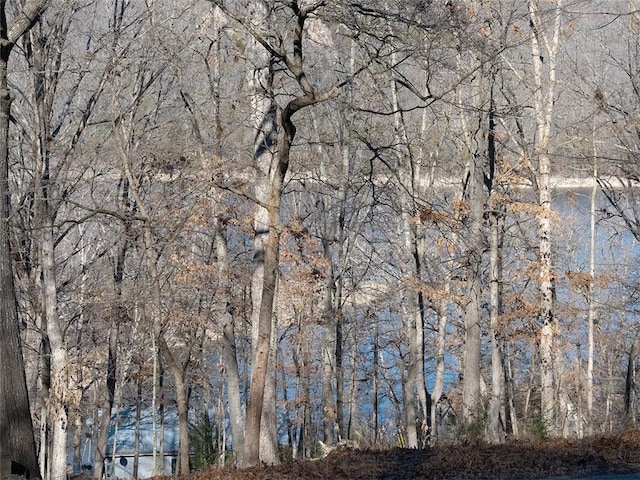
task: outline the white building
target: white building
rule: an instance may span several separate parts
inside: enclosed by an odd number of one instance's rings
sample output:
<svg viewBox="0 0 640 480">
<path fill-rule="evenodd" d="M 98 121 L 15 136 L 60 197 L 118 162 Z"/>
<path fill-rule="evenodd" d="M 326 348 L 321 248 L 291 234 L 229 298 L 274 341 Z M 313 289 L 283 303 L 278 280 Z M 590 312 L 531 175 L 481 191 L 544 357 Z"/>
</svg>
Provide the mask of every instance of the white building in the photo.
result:
<svg viewBox="0 0 640 480">
<path fill-rule="evenodd" d="M 175 408 L 158 409 L 154 418 L 152 408 L 141 408 L 138 421 L 136 406 L 116 410 L 112 415 L 106 452 L 105 473 L 106 477 L 127 479 L 138 478 L 147 478 L 159 475 L 169 475 L 175 473 L 178 455 L 179 429 L 177 413 Z M 155 451 L 155 469 L 154 466 L 154 449 Z"/>
</svg>

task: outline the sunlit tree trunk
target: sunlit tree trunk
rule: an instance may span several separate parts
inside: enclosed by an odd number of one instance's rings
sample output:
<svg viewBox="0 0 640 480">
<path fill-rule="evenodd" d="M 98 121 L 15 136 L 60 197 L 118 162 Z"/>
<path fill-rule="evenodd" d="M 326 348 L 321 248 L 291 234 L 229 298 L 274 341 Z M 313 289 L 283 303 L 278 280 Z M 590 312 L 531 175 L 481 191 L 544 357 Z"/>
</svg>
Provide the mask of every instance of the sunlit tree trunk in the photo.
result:
<svg viewBox="0 0 640 480">
<path fill-rule="evenodd" d="M 423 362 L 421 355 L 422 349 L 422 343 L 418 337 L 418 323 L 422 322 L 418 296 L 415 290 L 408 289 L 407 298 L 403 303 L 403 324 L 408 353 L 404 363 L 403 388 L 406 440 L 406 447 L 411 448 L 418 448 L 417 411 L 417 390 L 421 381 L 417 377 L 419 373 L 419 364 Z M 399 191 L 399 205 L 403 226 L 402 250 L 399 258 L 410 262 L 412 269 L 415 265 L 413 255 L 415 240 L 415 228 L 412 224 L 412 213 L 411 208 L 413 200 L 410 196 L 412 191 L 412 172 L 406 163 L 412 161 L 407 145 L 406 133 L 400 111 L 396 82 L 392 78 L 391 85 L 392 111 L 397 112 L 394 116 L 394 125 L 395 143 L 398 147 L 399 153 L 396 159 L 396 166 L 400 180 Z M 393 54 L 391 62 L 395 63 Z"/>
<path fill-rule="evenodd" d="M 277 108 L 273 94 L 273 70 L 275 58 L 257 41 L 252 41 L 252 51 L 254 67 L 249 80 L 252 91 L 252 111 L 254 134 L 254 151 L 253 158 L 257 176 L 255 183 L 254 195 L 257 202 L 254 212 L 254 237 L 253 270 L 251 286 L 252 307 L 251 320 L 252 328 L 253 366 L 254 372 L 264 376 L 264 384 L 257 393 L 261 398 L 264 394 L 264 402 L 260 407 L 260 421 L 259 436 L 261 461 L 271 464 L 278 462 L 277 449 L 275 406 L 275 376 L 271 374 L 269 360 L 273 361 L 272 342 L 273 319 L 272 311 L 263 311 L 269 304 L 273 305 L 276 285 L 279 233 L 271 230 L 279 227 L 275 225 L 271 226 L 270 222 L 279 222 L 279 210 L 280 192 L 273 192 L 271 175 L 280 175 L 280 172 L 271 172 L 275 161 L 278 132 L 277 128 Z M 253 23 L 263 29 L 269 20 L 269 6 L 263 1 L 257 1 L 252 9 Z M 245 432 L 245 436 L 247 440 L 256 434 L 258 430 Z M 254 381 L 255 375 L 252 375 L 251 398 L 254 399 Z M 252 420 L 247 417 L 247 429 L 253 428 Z M 261 366 L 256 368 L 264 357 L 264 371 Z M 279 206 L 270 205 L 275 200 Z M 254 409 L 258 406 L 251 400 Z M 272 263 L 266 266 L 267 259 Z M 269 321 L 269 326 L 262 323 Z"/>
<path fill-rule="evenodd" d="M 45 223 L 42 230 L 41 245 L 41 257 L 44 311 L 47 321 L 47 335 L 51 353 L 50 366 L 51 385 L 49 395 L 49 415 L 51 438 L 49 454 L 49 460 L 50 478 L 62 478 L 66 477 L 67 459 L 66 455 L 68 418 L 67 410 L 70 384 L 68 375 L 67 352 L 64 333 L 57 311 L 57 290 L 56 286 L 53 233 L 53 226 L 49 223 Z"/>
<path fill-rule="evenodd" d="M 372 369 L 372 416 L 371 420 L 372 424 L 372 445 L 374 449 L 378 446 L 379 438 L 379 422 L 380 418 L 379 403 L 379 376 L 380 364 L 379 360 L 380 350 L 380 334 L 377 319 L 373 319 L 375 323 L 374 328 Z"/>
<path fill-rule="evenodd" d="M 513 389 L 514 391 L 514 378 L 509 355 L 508 342 L 503 342 L 504 351 L 505 373 L 505 404 L 508 411 L 506 412 L 505 419 L 509 419 L 510 432 L 515 439 L 519 438 L 519 432 L 518 419 L 516 414 Z"/>
<path fill-rule="evenodd" d="M 539 253 L 538 257 L 539 271 L 538 275 L 540 298 L 540 331 L 539 346 L 541 389 L 541 412 L 543 420 L 551 433 L 555 433 L 557 427 L 554 373 L 554 351 L 557 322 L 555 315 L 555 276 L 552 253 L 552 221 L 553 217 L 552 202 L 550 144 L 555 97 L 557 54 L 560 40 L 562 0 L 557 1 L 552 12 L 552 38 L 547 37 L 541 17 L 539 3 L 534 0 L 528 0 L 529 18 L 532 30 L 531 45 L 534 91 L 534 108 L 536 132 L 533 150 L 537 165 L 535 172 L 538 194 L 538 204 L 540 211 L 538 215 L 538 229 Z"/>
<path fill-rule="evenodd" d="M 37 44 L 30 49 L 29 59 L 33 92 L 33 104 L 36 121 L 34 127 L 35 133 L 33 137 L 34 161 L 36 176 L 36 188 L 35 217 L 39 233 L 36 238 L 40 256 L 41 277 L 40 281 L 45 329 L 46 340 L 50 354 L 48 364 L 49 372 L 45 373 L 49 384 L 47 401 L 48 405 L 47 420 L 48 443 L 45 447 L 48 460 L 46 467 L 49 478 L 63 478 L 66 474 L 66 447 L 67 443 L 69 400 L 69 391 L 73 386 L 68 371 L 67 359 L 68 355 L 64 329 L 58 314 L 54 229 L 55 208 L 52 198 L 55 187 L 55 174 L 52 175 L 50 149 L 51 127 L 50 112 L 46 106 L 45 90 L 46 82 L 44 75 L 45 66 L 44 53 L 38 42 L 43 34 L 35 30 L 43 27 L 39 24 L 30 33 L 31 39 L 27 40 L 29 45 Z"/>
<path fill-rule="evenodd" d="M 348 124 L 344 123 L 341 130 L 341 167 L 342 177 L 339 184 L 338 193 L 338 216 L 335 234 L 337 241 L 334 245 L 337 255 L 335 262 L 337 263 L 336 273 L 332 270 L 330 274 L 330 297 L 332 317 L 330 327 L 333 331 L 329 338 L 334 341 L 333 347 L 329 342 L 327 349 L 333 348 L 332 354 L 334 363 L 335 377 L 335 405 L 333 409 L 335 413 L 335 419 L 332 423 L 337 426 L 337 433 L 338 439 L 346 438 L 347 428 L 345 420 L 345 390 L 344 356 L 343 352 L 344 340 L 343 329 L 344 273 L 348 256 L 347 249 L 348 234 L 346 225 L 348 181 L 352 157 L 349 128 Z M 347 117 L 343 114 L 343 123 Z M 353 49 L 352 51 L 351 62 L 353 62 Z M 330 436 L 335 439 L 335 435 Z"/>
<path fill-rule="evenodd" d="M 50 353 L 48 378 L 50 382 L 48 397 L 48 421 L 49 443 L 46 447 L 48 456 L 47 469 L 50 478 L 64 478 L 67 473 L 67 465 L 66 452 L 69 420 L 68 411 L 72 406 L 69 402 L 72 397 L 70 393 L 73 383 L 68 370 L 68 354 L 64 327 L 58 313 L 58 307 L 55 252 L 54 227 L 55 209 L 52 198 L 55 186 L 55 178 L 51 171 L 49 145 L 51 134 L 50 113 L 45 106 L 44 87 L 44 61 L 42 49 L 36 45 L 29 60 L 32 65 L 35 115 L 37 119 L 35 142 L 35 162 L 37 174 L 36 184 L 37 188 L 36 217 L 40 232 L 37 238 L 40 254 L 42 302 L 46 328 L 45 333 Z M 32 30 L 34 41 L 38 42 L 41 37 Z"/>
</svg>

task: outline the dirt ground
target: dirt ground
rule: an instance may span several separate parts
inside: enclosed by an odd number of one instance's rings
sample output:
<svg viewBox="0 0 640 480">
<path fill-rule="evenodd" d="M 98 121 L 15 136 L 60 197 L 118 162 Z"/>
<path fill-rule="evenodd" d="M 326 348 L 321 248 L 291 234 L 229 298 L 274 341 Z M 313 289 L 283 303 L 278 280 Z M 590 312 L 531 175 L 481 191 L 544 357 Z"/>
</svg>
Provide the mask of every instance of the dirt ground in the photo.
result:
<svg viewBox="0 0 640 480">
<path fill-rule="evenodd" d="M 280 465 L 246 469 L 226 468 L 215 468 L 189 476 L 191 480 L 312 480 L 324 479 L 365 480 L 379 479 L 392 480 L 427 479 L 439 480 L 478 479 L 512 480 L 519 479 L 540 479 L 552 477 L 577 478 L 606 473 L 626 474 L 640 471 L 640 430 L 631 430 L 612 437 L 602 437 L 574 440 L 520 441 L 504 445 L 469 444 L 441 446 L 425 450 L 394 449 L 390 450 L 336 450 L 326 458 L 310 461 L 298 461 Z"/>
</svg>

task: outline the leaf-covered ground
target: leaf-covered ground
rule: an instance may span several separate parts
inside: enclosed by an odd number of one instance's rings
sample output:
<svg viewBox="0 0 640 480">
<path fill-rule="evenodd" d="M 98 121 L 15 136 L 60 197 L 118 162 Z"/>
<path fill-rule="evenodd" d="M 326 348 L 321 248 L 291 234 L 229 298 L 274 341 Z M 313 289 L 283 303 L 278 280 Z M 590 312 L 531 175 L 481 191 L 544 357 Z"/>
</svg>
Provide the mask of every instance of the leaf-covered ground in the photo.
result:
<svg viewBox="0 0 640 480">
<path fill-rule="evenodd" d="M 452 479 L 538 479 L 552 477 L 576 478 L 605 473 L 625 473 L 640 472 L 640 430 L 632 430 L 613 437 L 573 440 L 521 441 L 504 445 L 473 444 L 441 446 L 427 450 L 394 449 L 390 450 L 341 450 L 332 452 L 327 458 L 311 461 L 302 461 L 273 466 L 246 469 L 224 468 L 214 468 L 191 476 L 189 480 L 282 480 L 339 479 L 359 480 L 386 479 L 390 480 L 429 479 L 437 480 Z"/>
</svg>

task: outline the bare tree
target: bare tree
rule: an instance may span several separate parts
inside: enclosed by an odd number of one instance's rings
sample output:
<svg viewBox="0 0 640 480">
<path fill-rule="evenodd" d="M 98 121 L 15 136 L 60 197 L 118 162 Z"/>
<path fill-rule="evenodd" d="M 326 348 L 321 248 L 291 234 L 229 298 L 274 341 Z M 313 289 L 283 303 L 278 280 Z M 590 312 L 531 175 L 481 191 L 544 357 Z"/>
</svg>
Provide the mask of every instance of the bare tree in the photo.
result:
<svg viewBox="0 0 640 480">
<path fill-rule="evenodd" d="M 286 13 L 292 23 L 292 29 L 288 32 L 274 30 L 269 24 L 270 15 L 280 14 L 278 10 L 271 11 L 264 5 L 255 5 L 259 21 L 255 23 L 255 19 L 247 20 L 236 12 L 219 5 L 230 17 L 243 26 L 250 35 L 265 51 L 269 59 L 266 65 L 262 64 L 260 88 L 255 94 L 270 97 L 274 94 L 270 75 L 264 76 L 275 63 L 282 65 L 287 73 L 291 75 L 302 94 L 293 96 L 275 116 L 275 105 L 260 109 L 265 116 L 257 133 L 260 139 L 257 152 L 274 151 L 272 159 L 263 174 L 264 198 L 255 198 L 266 212 L 265 222 L 260 224 L 259 232 L 267 235 L 263 247 L 263 267 L 264 271 L 261 290 L 257 340 L 252 368 L 251 393 L 247 413 L 247 423 L 245 431 L 246 465 L 256 465 L 260 459 L 259 443 L 265 398 L 265 387 L 270 374 L 269 358 L 272 347 L 273 310 L 277 286 L 279 255 L 279 241 L 281 232 L 280 209 L 285 177 L 289 168 L 291 149 L 297 131 L 292 117 L 301 110 L 325 101 L 335 95 L 341 86 L 349 81 L 343 81 L 319 92 L 306 74 L 303 51 L 307 20 L 322 7 L 322 3 L 306 5 L 294 1 L 283 5 Z M 290 40 L 283 41 L 290 34 Z M 277 124 L 267 125 L 275 120 Z"/>
<path fill-rule="evenodd" d="M 36 454 L 23 358 L 21 350 L 20 331 L 17 315 L 8 219 L 10 215 L 10 196 L 8 179 L 9 169 L 9 128 L 12 98 L 8 83 L 9 61 L 12 50 L 16 43 L 34 24 L 47 6 L 46 0 L 31 0 L 15 6 L 11 15 L 7 10 L 8 6 L 6 1 L 0 2 L 0 40 L 3 44 L 0 48 L 0 198 L 2 198 L 2 215 L 0 219 L 0 278 L 2 294 L 0 304 L 0 326 L 2 338 L 2 347 L 0 351 L 0 418 L 0 451 L 9 452 L 14 460 L 24 465 L 34 478 L 40 476 Z"/>
<path fill-rule="evenodd" d="M 541 323 L 540 338 L 541 404 L 542 417 L 552 432 L 555 428 L 556 420 L 556 409 L 554 375 L 554 339 L 557 326 L 554 307 L 555 296 L 552 242 L 552 221 L 553 217 L 551 177 L 551 159 L 550 155 L 552 127 L 557 80 L 556 76 L 561 30 L 562 0 L 557 1 L 550 13 L 550 37 L 538 3 L 531 0 L 528 3 L 530 24 L 532 29 L 531 42 L 531 50 L 534 87 L 534 107 L 536 131 L 533 150 L 537 166 L 535 170 L 536 185 L 538 193 L 538 204 L 541 210 L 539 217 L 539 259 L 540 316 Z"/>
</svg>

